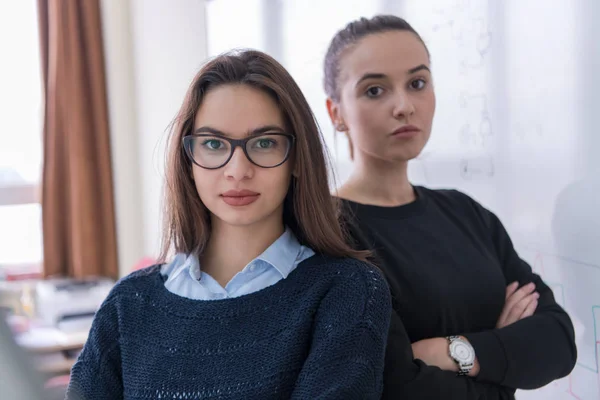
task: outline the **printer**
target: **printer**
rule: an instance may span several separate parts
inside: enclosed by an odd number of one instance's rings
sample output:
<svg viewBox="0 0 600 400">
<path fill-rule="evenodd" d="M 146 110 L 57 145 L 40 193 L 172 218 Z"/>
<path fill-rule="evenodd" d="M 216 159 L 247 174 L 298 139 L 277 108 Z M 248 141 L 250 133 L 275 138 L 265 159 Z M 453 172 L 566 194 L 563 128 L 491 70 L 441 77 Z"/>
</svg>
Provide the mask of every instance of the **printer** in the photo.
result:
<svg viewBox="0 0 600 400">
<path fill-rule="evenodd" d="M 65 278 L 61 279 L 51 279 L 40 281 L 36 284 L 35 295 L 36 299 L 35 306 L 37 316 L 46 324 L 64 331 L 83 330 L 89 329 L 95 313 L 107 296 L 115 283 L 113 280 L 105 278 L 81 279 Z"/>
</svg>

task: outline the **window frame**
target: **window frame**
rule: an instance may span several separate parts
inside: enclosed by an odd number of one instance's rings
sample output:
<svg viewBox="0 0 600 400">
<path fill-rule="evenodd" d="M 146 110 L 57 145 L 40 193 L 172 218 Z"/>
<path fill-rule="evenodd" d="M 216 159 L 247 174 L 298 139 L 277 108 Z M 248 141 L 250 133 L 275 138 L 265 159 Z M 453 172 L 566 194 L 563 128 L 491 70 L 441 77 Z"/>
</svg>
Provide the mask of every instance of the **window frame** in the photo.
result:
<svg viewBox="0 0 600 400">
<path fill-rule="evenodd" d="M 39 192 L 40 186 L 38 183 L 22 183 L 20 184 L 12 184 L 4 185 L 0 184 L 0 206 L 22 205 L 31 204 L 40 204 L 40 196 Z"/>
</svg>

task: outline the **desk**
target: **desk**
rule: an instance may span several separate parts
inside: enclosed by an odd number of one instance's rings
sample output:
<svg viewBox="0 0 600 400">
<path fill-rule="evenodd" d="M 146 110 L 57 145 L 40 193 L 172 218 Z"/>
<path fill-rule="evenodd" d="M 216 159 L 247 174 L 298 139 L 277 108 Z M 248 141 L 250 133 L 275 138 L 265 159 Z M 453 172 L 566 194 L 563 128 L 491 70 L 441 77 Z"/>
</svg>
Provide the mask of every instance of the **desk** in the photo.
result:
<svg viewBox="0 0 600 400">
<path fill-rule="evenodd" d="M 78 354 L 87 340 L 89 330 L 73 332 L 65 332 L 55 328 L 40 328 L 32 328 L 28 331 L 16 336 L 17 343 L 31 354 L 38 370 L 48 375 L 52 375 L 68 374 L 72 366 L 75 362 Z"/>
</svg>

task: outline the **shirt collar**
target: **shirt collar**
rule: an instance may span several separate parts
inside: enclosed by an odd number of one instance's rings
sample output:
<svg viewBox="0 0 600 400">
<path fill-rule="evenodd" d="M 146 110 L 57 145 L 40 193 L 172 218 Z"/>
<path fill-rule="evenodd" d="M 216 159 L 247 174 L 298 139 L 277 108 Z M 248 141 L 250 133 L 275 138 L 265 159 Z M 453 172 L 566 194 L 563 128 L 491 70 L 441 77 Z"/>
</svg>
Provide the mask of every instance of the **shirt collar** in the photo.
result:
<svg viewBox="0 0 600 400">
<path fill-rule="evenodd" d="M 283 278 L 287 278 L 287 277 L 293 269 L 297 258 L 301 249 L 301 245 L 291 230 L 287 226 L 285 232 L 260 255 L 256 258 L 267 263 L 276 269 L 281 274 Z"/>
<path fill-rule="evenodd" d="M 249 265 L 258 260 L 265 262 L 274 268 L 285 278 L 291 273 L 302 247 L 293 233 L 287 226 L 284 233 L 253 261 Z M 202 273 L 198 257 L 192 254 L 188 255 L 179 252 L 172 261 L 168 279 L 173 280 L 185 270 L 193 280 L 199 280 Z"/>
<path fill-rule="evenodd" d="M 166 275 L 168 281 L 172 281 L 176 278 L 183 273 L 187 273 L 193 278 L 198 279 L 200 276 L 200 271 L 198 259 L 195 255 L 189 255 L 182 253 L 177 253 L 171 262 L 161 268 L 161 274 Z"/>
</svg>

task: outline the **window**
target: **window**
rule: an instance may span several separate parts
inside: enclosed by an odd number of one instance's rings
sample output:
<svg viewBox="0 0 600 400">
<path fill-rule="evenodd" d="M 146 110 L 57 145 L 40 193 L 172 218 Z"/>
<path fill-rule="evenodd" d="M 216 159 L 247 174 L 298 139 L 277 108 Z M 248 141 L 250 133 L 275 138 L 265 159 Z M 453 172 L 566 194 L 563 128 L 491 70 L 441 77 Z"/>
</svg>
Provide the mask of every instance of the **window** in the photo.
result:
<svg viewBox="0 0 600 400">
<path fill-rule="evenodd" d="M 3 50 L 2 72 L 0 76 L 0 164 L 0 270 L 16 269 L 22 272 L 40 271 L 42 258 L 41 217 L 39 190 L 42 156 L 42 90 L 37 11 L 35 0 L 0 2 L 0 46 Z"/>
</svg>

